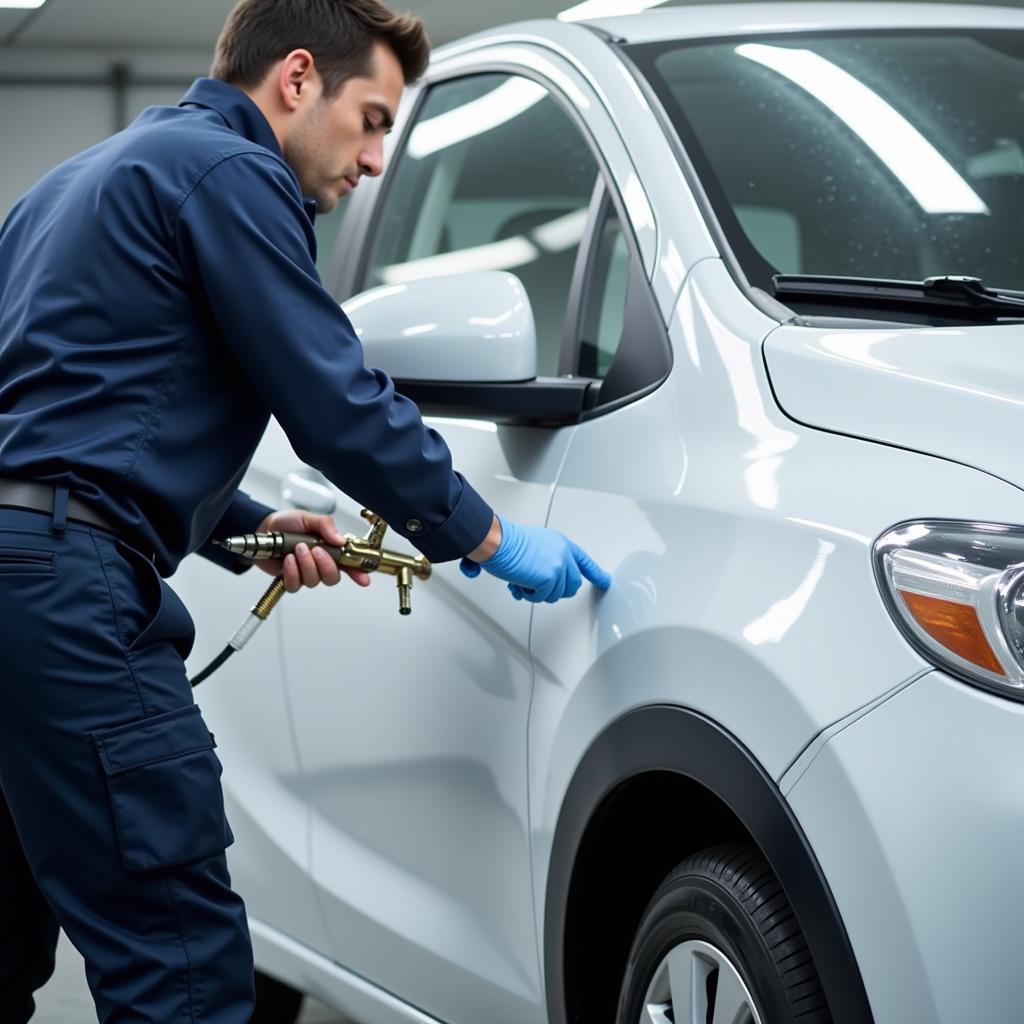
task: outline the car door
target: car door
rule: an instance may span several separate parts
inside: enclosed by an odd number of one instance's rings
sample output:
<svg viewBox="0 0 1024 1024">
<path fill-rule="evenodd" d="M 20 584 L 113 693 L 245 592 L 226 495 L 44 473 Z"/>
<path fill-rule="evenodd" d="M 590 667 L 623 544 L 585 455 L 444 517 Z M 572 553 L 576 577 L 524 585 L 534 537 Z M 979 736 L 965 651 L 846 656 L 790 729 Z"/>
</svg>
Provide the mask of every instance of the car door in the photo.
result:
<svg viewBox="0 0 1024 1024">
<path fill-rule="evenodd" d="M 288 720 L 289 707 L 279 663 L 280 629 L 277 612 L 252 640 L 250 647 L 230 660 L 194 692 L 208 726 L 216 735 L 219 755 L 224 765 L 223 783 L 228 816 L 236 841 L 227 851 L 232 884 L 243 897 L 254 929 L 264 923 L 312 948 L 323 949 L 328 942 L 317 897 L 309 877 L 309 809 L 301 788 L 301 760 Z M 247 617 L 247 611 L 268 587 L 272 578 L 256 568 L 239 577 L 205 559 L 192 556 L 184 560 L 171 582 L 192 613 L 196 627 L 196 644 L 186 666 L 191 677 L 210 664 Z M 274 507 L 287 505 L 282 499 L 283 472 L 295 462 L 292 448 L 277 422 L 272 420 L 246 474 L 244 489 L 256 499 Z"/>
<path fill-rule="evenodd" d="M 528 720 L 533 684 L 529 645 L 532 605 L 513 601 L 502 583 L 486 576 L 470 582 L 453 563 L 436 566 L 432 580 L 414 585 L 411 617 L 399 617 L 394 583 L 381 576 L 366 593 L 345 584 L 334 593 L 308 592 L 285 601 L 279 613 L 291 710 L 311 815 L 311 864 L 336 960 L 351 971 L 444 1021 L 454 1024 L 529 1024 L 546 1020 L 535 930 L 526 765 Z M 458 75 L 429 86 L 417 107 L 362 245 L 349 258 L 362 261 L 362 289 L 465 271 L 502 268 L 519 276 L 532 302 L 537 329 L 539 373 L 554 378 L 560 372 L 580 244 L 592 219 L 600 174 L 595 149 L 562 100 L 540 79 L 503 70 Z M 544 523 L 571 430 L 503 423 L 479 410 L 469 417 L 427 415 L 452 448 L 455 465 L 502 515 L 524 523 Z M 334 505 L 341 529 L 363 533 L 357 505 L 297 460 L 288 469 L 293 502 Z M 437 328 L 427 313 L 406 331 L 427 334 Z"/>
</svg>

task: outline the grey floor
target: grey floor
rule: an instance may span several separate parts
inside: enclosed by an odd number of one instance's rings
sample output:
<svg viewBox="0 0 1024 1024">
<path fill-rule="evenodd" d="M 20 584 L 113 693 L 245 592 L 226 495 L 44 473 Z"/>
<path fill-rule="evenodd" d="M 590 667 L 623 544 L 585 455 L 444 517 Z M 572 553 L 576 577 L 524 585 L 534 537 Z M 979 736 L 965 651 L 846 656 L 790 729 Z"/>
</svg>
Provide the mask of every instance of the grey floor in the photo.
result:
<svg viewBox="0 0 1024 1024">
<path fill-rule="evenodd" d="M 84 1024 L 95 1019 L 94 1007 L 85 981 L 83 963 L 78 953 L 62 935 L 58 953 L 56 973 L 53 978 L 37 995 L 37 1011 L 33 1020 L 33 1024 L 37 1021 L 41 1024 Z M 333 1011 L 317 1003 L 308 1000 L 299 1024 L 354 1024 Z"/>
</svg>

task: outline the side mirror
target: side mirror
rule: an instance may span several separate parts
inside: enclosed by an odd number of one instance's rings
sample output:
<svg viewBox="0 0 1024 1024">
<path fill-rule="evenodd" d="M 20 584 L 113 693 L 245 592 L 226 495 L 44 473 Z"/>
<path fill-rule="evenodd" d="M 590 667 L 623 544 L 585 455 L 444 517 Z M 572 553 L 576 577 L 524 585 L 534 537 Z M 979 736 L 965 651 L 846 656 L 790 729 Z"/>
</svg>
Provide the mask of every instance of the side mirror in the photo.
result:
<svg viewBox="0 0 1024 1024">
<path fill-rule="evenodd" d="M 478 271 L 379 287 L 365 292 L 341 304 L 363 345 L 366 365 L 378 368 L 399 381 L 434 382 L 516 383 L 533 380 L 537 374 L 537 344 L 535 323 L 529 298 L 519 279 L 508 272 Z"/>
</svg>

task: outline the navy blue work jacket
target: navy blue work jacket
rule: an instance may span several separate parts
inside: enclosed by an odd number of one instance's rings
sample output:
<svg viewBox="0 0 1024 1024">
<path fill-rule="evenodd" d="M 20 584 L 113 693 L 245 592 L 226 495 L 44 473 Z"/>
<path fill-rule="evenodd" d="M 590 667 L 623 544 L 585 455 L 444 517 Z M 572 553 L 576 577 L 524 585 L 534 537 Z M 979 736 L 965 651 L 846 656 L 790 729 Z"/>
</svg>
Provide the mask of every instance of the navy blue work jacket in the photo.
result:
<svg viewBox="0 0 1024 1024">
<path fill-rule="evenodd" d="M 449 449 L 384 373 L 364 367 L 361 347 L 348 319 L 322 285 L 315 267 L 314 202 L 305 199 L 265 117 L 243 92 L 221 81 L 197 79 L 178 107 L 149 107 L 131 126 L 52 170 L 17 203 L 0 231 L 0 477 L 66 484 L 139 546 L 155 551 L 163 575 L 213 537 L 252 530 L 269 510 L 236 490 L 271 415 L 279 420 L 299 456 L 438 562 L 464 556 L 482 542 L 492 522 L 492 509 L 452 467 Z"/>
</svg>

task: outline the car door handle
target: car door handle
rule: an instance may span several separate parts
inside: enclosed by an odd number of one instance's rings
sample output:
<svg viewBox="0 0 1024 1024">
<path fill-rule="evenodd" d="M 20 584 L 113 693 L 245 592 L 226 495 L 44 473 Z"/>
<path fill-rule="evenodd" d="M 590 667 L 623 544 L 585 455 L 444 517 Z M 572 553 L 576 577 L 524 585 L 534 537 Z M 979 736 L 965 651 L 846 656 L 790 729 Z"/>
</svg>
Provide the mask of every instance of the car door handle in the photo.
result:
<svg viewBox="0 0 1024 1024">
<path fill-rule="evenodd" d="M 320 474 L 312 475 L 301 472 L 291 472 L 286 475 L 281 485 L 281 497 L 289 506 L 320 514 L 332 514 L 336 507 L 336 500 L 329 484 Z"/>
</svg>

